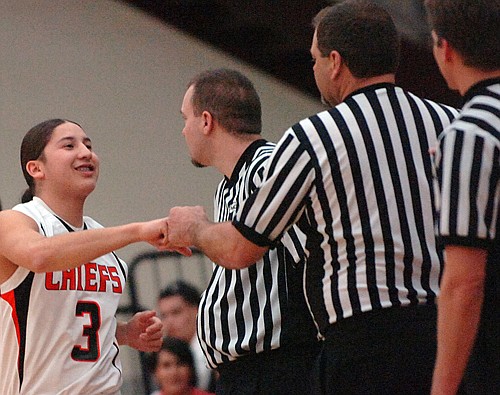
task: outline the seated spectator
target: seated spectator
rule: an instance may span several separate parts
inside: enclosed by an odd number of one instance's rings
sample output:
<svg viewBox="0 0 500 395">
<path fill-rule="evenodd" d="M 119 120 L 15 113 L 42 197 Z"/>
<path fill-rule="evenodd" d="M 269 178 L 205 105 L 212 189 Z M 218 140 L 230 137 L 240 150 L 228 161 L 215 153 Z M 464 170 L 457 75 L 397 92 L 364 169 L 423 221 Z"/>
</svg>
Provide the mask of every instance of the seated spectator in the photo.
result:
<svg viewBox="0 0 500 395">
<path fill-rule="evenodd" d="M 214 394 L 202 390 L 196 387 L 196 372 L 193 357 L 188 343 L 179 339 L 168 337 L 164 339 L 160 352 L 150 354 L 149 367 L 157 382 L 159 389 L 150 395 L 205 395 Z"/>
<path fill-rule="evenodd" d="M 197 386 L 204 390 L 215 391 L 215 371 L 207 366 L 206 358 L 203 353 L 196 334 L 196 318 L 201 295 L 201 292 L 192 285 L 182 280 L 177 280 L 169 285 L 160 292 L 157 303 L 158 309 L 158 315 L 162 321 L 163 325 L 164 336 L 173 337 L 184 341 L 189 344 L 194 361 L 194 365 L 197 373 Z"/>
</svg>

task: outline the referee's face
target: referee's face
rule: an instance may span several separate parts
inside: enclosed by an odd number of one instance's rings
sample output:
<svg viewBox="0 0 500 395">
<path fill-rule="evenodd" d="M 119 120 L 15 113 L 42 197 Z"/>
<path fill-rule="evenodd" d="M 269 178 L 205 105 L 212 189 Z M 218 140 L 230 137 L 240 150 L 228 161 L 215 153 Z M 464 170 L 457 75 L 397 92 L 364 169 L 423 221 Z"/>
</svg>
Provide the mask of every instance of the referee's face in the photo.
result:
<svg viewBox="0 0 500 395">
<path fill-rule="evenodd" d="M 333 106 L 334 104 L 330 97 L 329 92 L 331 83 L 330 74 L 330 62 L 329 57 L 323 56 L 318 47 L 317 37 L 317 33 L 315 30 L 310 51 L 312 57 L 313 65 L 313 70 L 316 84 L 319 91 L 321 95 L 321 99 L 323 103 L 328 105 Z"/>
<path fill-rule="evenodd" d="M 185 138 L 192 163 L 197 167 L 203 167 L 205 166 L 203 157 L 205 144 L 203 140 L 203 117 L 195 115 L 192 101 L 194 86 L 190 86 L 186 92 L 182 103 L 181 112 L 184 122 L 184 126 L 182 133 Z"/>
</svg>

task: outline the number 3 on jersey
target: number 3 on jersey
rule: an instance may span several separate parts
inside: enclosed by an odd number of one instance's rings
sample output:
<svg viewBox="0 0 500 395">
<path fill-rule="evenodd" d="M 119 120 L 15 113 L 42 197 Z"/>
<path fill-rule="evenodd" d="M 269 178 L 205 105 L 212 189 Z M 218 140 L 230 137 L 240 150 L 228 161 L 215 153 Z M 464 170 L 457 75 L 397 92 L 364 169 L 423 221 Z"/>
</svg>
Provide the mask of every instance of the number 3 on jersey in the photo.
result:
<svg viewBox="0 0 500 395">
<path fill-rule="evenodd" d="M 83 317 L 87 314 L 90 320 L 90 325 L 84 325 L 82 333 L 83 336 L 87 337 L 87 348 L 80 345 L 74 345 L 71 355 L 75 361 L 91 362 L 96 361 L 99 357 L 100 352 L 99 341 L 99 336 L 98 332 L 101 324 L 100 308 L 97 303 L 88 301 L 80 301 L 77 303 L 75 315 L 78 317 Z"/>
</svg>

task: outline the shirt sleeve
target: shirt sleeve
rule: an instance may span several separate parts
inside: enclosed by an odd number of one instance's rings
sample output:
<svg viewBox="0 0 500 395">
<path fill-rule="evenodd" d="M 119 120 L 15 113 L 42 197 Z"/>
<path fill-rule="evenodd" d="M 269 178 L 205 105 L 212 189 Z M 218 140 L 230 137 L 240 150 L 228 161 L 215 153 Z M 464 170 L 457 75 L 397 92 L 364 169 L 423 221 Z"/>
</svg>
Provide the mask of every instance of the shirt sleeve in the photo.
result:
<svg viewBox="0 0 500 395">
<path fill-rule="evenodd" d="M 466 131 L 455 127 L 445 132 L 441 137 L 436 157 L 436 167 L 439 186 L 437 207 L 439 212 L 438 217 L 437 232 L 440 239 L 444 244 L 448 244 L 486 248 L 492 247 L 495 239 L 498 216 L 499 194 L 499 148 L 495 138 L 490 134 L 477 131 Z"/>
<path fill-rule="evenodd" d="M 249 240 L 260 246 L 274 246 L 284 233 L 300 216 L 304 212 L 305 202 L 312 185 L 314 172 L 310 156 L 305 144 L 297 138 L 294 128 L 301 126 L 295 125 L 286 132 L 276 147 L 266 166 L 264 183 L 246 200 L 233 221 L 234 226 Z"/>
</svg>

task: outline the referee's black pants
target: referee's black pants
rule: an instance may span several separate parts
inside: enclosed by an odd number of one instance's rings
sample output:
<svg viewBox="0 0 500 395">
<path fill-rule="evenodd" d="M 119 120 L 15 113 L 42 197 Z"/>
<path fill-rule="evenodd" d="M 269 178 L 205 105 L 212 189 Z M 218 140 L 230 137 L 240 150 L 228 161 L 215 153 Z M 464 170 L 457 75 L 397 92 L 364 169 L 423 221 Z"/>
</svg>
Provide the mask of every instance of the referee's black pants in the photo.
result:
<svg viewBox="0 0 500 395">
<path fill-rule="evenodd" d="M 347 395 L 352 394 L 417 395 L 430 393 L 436 350 L 436 322 L 437 316 L 435 306 L 390 307 L 377 311 L 364 313 L 341 321 L 331 326 L 326 334 L 315 371 L 315 393 L 322 394 Z"/>
<path fill-rule="evenodd" d="M 219 377 L 217 381 L 216 390 L 216 395 L 314 395 L 312 380 L 313 369 L 320 349 L 320 343 L 306 343 L 281 348 L 274 350 L 242 357 L 232 362 L 225 363 L 218 367 Z"/>
</svg>

